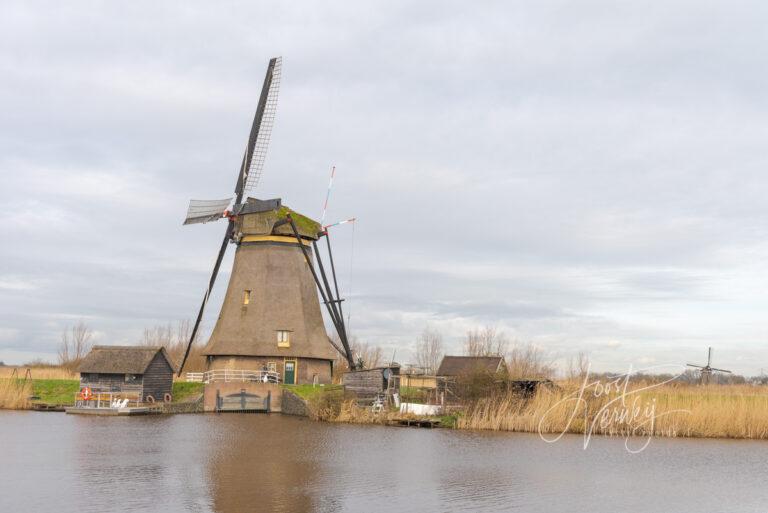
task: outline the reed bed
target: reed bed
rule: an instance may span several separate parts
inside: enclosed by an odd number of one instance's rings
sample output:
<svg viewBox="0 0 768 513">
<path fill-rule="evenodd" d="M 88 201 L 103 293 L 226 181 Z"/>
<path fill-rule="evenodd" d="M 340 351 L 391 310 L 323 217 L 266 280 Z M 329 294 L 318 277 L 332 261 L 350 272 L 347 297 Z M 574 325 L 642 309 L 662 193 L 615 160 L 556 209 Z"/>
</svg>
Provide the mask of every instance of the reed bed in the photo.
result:
<svg viewBox="0 0 768 513">
<path fill-rule="evenodd" d="M 31 406 L 29 398 L 32 394 L 32 384 L 31 380 L 1 378 L 0 381 L 0 409 L 27 409 Z"/>
<path fill-rule="evenodd" d="M 579 383 L 567 382 L 551 388 L 541 387 L 533 397 L 525 398 L 513 393 L 499 394 L 475 400 L 458 419 L 457 427 L 465 429 L 478 429 L 504 431 L 538 432 L 544 435 L 556 435 L 562 433 L 680 437 L 703 437 L 768 439 L 768 387 L 744 385 L 720 385 L 698 386 L 676 384 L 658 385 L 643 383 L 633 383 L 625 387 L 608 390 L 599 387 L 582 390 Z"/>
<path fill-rule="evenodd" d="M 385 410 L 377 413 L 373 413 L 371 406 L 358 406 L 356 399 L 345 398 L 342 391 L 336 392 L 326 392 L 315 395 L 309 398 L 308 403 L 310 417 L 316 420 L 328 422 L 356 424 L 384 424 L 396 417 L 403 417 L 396 412 Z"/>
<path fill-rule="evenodd" d="M 71 403 L 78 385 L 79 376 L 63 367 L 55 366 L 27 367 L 11 367 L 5 366 L 0 368 L 0 409 L 32 409 L 32 395 L 41 396 L 42 400 L 54 404 Z"/>
<path fill-rule="evenodd" d="M 63 367 L 57 366 L 31 367 L 16 367 L 4 366 L 0 368 L 0 379 L 5 378 L 17 377 L 23 379 L 28 368 L 33 379 L 63 379 L 70 380 L 79 379 L 79 374 L 71 371 Z"/>
</svg>

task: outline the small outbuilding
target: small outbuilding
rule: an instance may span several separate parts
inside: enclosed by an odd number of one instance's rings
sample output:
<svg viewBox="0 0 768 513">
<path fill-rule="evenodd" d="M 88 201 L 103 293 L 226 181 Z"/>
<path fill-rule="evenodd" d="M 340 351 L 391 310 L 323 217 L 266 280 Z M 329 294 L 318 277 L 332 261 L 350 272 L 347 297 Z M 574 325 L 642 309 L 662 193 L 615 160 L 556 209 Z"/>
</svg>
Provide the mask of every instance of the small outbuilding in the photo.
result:
<svg viewBox="0 0 768 513">
<path fill-rule="evenodd" d="M 503 356 L 444 356 L 442 361 L 436 373 L 437 376 L 446 377 L 453 377 L 466 376 L 481 373 L 486 373 L 492 375 L 506 373 L 507 369 L 505 361 Z"/>
<path fill-rule="evenodd" d="M 379 394 L 388 393 L 399 393 L 399 384 L 400 364 L 394 363 L 387 366 L 351 371 L 342 374 L 342 380 L 345 390 L 355 393 L 359 399 L 375 397 Z"/>
<path fill-rule="evenodd" d="M 167 394 L 171 394 L 175 367 L 165 349 L 160 346 L 94 346 L 79 367 L 81 388 L 88 387 L 95 392 L 114 392 L 138 395 L 141 402 L 163 401 Z"/>
</svg>

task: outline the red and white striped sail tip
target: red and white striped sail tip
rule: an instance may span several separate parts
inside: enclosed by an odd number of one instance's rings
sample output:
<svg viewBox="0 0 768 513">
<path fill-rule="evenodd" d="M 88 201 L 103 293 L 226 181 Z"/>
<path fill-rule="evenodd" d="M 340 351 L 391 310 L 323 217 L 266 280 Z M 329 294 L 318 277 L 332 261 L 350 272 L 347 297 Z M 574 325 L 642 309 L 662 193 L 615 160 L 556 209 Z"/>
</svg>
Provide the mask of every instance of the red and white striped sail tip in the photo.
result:
<svg viewBox="0 0 768 513">
<path fill-rule="evenodd" d="M 321 217 L 321 224 L 323 223 L 326 215 L 327 209 L 333 181 L 335 173 L 335 165 L 332 168 L 326 196 Z"/>
<path fill-rule="evenodd" d="M 356 221 L 356 217 L 355 219 L 354 217 L 349 219 L 323 226 L 323 229 L 326 230 L 331 227 L 337 226 Z"/>
</svg>

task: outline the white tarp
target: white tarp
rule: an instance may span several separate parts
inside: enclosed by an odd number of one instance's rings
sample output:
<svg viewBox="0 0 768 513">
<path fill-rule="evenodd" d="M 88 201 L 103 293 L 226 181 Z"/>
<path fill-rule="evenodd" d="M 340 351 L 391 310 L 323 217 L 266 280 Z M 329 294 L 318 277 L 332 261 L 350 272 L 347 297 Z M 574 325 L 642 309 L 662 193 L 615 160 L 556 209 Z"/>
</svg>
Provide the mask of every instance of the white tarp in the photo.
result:
<svg viewBox="0 0 768 513">
<path fill-rule="evenodd" d="M 400 413 L 411 413 L 417 415 L 439 415 L 440 411 L 440 405 L 431 405 L 412 403 L 400 403 Z"/>
</svg>

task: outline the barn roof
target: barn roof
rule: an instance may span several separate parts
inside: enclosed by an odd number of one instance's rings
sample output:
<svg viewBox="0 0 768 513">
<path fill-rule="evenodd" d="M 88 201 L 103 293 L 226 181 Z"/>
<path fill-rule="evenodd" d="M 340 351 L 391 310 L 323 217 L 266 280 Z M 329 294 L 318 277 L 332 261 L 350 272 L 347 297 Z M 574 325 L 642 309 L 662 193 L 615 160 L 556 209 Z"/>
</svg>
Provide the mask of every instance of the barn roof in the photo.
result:
<svg viewBox="0 0 768 513">
<path fill-rule="evenodd" d="M 495 373 L 504 370 L 506 366 L 503 356 L 486 356 L 482 357 L 464 356 L 444 356 L 444 357 L 436 373 L 439 376 L 456 376 L 478 372 L 483 372 Z"/>
<path fill-rule="evenodd" d="M 90 352 L 83 360 L 78 370 L 82 373 L 127 374 L 143 374 L 158 352 L 160 352 L 172 368 L 176 368 L 165 350 L 163 346 L 94 346 Z"/>
</svg>

